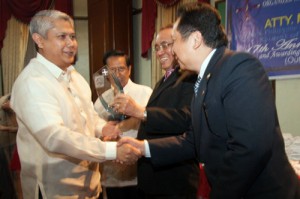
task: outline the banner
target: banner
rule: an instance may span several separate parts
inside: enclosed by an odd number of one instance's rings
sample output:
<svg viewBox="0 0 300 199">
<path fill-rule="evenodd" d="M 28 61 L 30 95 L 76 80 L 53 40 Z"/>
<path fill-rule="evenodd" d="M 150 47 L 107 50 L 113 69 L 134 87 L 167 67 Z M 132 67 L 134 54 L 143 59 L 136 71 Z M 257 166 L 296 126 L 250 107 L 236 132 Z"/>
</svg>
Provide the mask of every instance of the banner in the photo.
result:
<svg viewBox="0 0 300 199">
<path fill-rule="evenodd" d="M 270 78 L 271 79 L 291 77 L 300 76 L 300 0 L 227 0 L 226 9 L 227 20 L 226 29 L 229 40 L 229 45 L 230 49 L 240 51 L 246 51 L 256 56 L 263 64 Z"/>
</svg>

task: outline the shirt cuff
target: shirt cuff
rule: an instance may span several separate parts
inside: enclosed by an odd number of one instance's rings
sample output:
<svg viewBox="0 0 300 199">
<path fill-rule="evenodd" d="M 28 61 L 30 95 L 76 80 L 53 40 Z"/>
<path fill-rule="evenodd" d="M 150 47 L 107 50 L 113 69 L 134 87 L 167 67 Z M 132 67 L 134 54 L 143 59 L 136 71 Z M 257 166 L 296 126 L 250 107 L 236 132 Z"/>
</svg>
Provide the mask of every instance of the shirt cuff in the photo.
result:
<svg viewBox="0 0 300 199">
<path fill-rule="evenodd" d="M 117 156 L 117 142 L 105 142 L 106 146 L 106 150 L 105 154 L 106 160 L 115 160 Z"/>
<path fill-rule="evenodd" d="M 147 158 L 151 158 L 151 156 L 149 144 L 147 140 L 144 140 L 145 150 L 145 157 Z"/>
</svg>

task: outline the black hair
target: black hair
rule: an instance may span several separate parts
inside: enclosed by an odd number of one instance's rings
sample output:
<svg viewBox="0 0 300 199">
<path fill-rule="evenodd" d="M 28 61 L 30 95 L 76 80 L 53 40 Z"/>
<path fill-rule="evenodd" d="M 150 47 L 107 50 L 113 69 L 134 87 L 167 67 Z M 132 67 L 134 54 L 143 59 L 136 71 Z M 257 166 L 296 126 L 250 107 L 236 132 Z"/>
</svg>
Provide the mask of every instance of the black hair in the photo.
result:
<svg viewBox="0 0 300 199">
<path fill-rule="evenodd" d="M 212 48 L 217 48 L 223 46 L 227 46 L 228 40 L 223 27 L 221 24 L 221 17 L 217 10 L 213 7 L 206 3 L 194 2 L 196 3 L 191 3 L 185 4 L 178 9 L 177 14 L 178 19 L 179 17 L 179 22 L 177 26 L 177 30 L 181 35 L 184 40 L 192 33 L 196 31 L 201 32 L 203 38 L 206 45 Z"/>
<path fill-rule="evenodd" d="M 111 57 L 125 57 L 127 67 L 129 68 L 131 63 L 130 64 L 130 59 L 127 54 L 126 55 L 123 51 L 115 50 L 112 50 L 108 51 L 104 54 L 103 59 L 103 61 L 102 59 L 104 65 L 107 65 L 107 59 Z"/>
</svg>

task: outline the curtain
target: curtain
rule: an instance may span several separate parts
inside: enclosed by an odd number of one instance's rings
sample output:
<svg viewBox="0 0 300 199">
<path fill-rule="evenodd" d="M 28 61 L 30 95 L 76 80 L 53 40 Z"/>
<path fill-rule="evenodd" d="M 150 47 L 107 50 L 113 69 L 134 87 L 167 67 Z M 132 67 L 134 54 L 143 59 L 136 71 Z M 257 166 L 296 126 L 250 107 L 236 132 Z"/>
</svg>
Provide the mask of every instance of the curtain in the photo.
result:
<svg viewBox="0 0 300 199">
<path fill-rule="evenodd" d="M 159 6 L 167 7 L 172 6 L 179 2 L 181 0 L 156 0 L 157 4 L 161 5 Z"/>
<path fill-rule="evenodd" d="M 151 46 L 151 43 L 153 39 L 153 35 L 155 31 L 155 20 L 157 12 L 155 0 L 143 0 L 142 3 L 142 38 L 141 45 L 142 43 L 141 52 L 142 52 L 141 55 L 142 57 L 147 58 L 148 56 L 148 50 Z"/>
<path fill-rule="evenodd" d="M 4 47 L 1 52 L 2 68 L 2 76 L 3 94 L 7 94 L 11 92 L 11 88 L 16 78 L 23 68 L 24 64 L 24 60 L 25 54 L 27 47 L 28 38 L 29 34 L 28 26 L 20 21 L 17 21 L 15 17 L 11 17 L 7 24 L 6 36 L 4 40 Z"/>
<path fill-rule="evenodd" d="M 69 16 L 73 17 L 73 0 L 56 0 L 55 2 L 54 9 L 61 11 L 68 14 Z"/>
<path fill-rule="evenodd" d="M 7 21 L 9 20 L 11 16 L 11 12 L 9 11 L 9 7 L 7 3 L 7 0 L 0 0 L 0 53 L 3 46 L 3 41 L 5 37 L 5 32 L 7 25 Z"/>
<path fill-rule="evenodd" d="M 0 24 L 1 28 L 0 29 L 0 52 L 3 46 L 3 41 L 5 37 L 5 33 L 7 25 L 7 21 L 10 19 L 11 15 L 15 16 L 15 18 L 25 23 L 29 23 L 29 22 L 31 18 L 37 11 L 49 8 L 50 6 L 53 2 L 53 0 L 0 0 L 0 17 L 1 15 Z"/>
<path fill-rule="evenodd" d="M 10 8 L 11 13 L 19 20 L 24 23 L 29 23 L 32 16 L 37 12 L 41 10 L 48 9 L 51 5 L 53 2 L 53 0 L 7 0 L 7 2 Z"/>
</svg>

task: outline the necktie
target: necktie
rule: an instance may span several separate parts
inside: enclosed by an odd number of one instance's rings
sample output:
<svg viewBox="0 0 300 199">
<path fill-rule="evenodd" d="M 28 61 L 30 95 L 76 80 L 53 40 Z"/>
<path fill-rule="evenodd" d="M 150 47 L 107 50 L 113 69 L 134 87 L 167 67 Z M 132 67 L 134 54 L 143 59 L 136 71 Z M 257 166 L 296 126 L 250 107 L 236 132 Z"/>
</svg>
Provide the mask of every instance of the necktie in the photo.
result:
<svg viewBox="0 0 300 199">
<path fill-rule="evenodd" d="M 171 70 L 166 71 L 164 81 L 171 75 L 174 70 L 175 69 L 171 69 Z"/>
<path fill-rule="evenodd" d="M 201 77 L 198 77 L 196 83 L 195 81 L 194 90 L 195 96 L 197 96 L 197 92 L 199 88 L 200 85 Z"/>
</svg>

